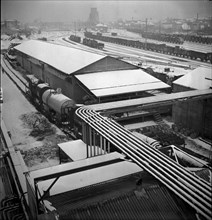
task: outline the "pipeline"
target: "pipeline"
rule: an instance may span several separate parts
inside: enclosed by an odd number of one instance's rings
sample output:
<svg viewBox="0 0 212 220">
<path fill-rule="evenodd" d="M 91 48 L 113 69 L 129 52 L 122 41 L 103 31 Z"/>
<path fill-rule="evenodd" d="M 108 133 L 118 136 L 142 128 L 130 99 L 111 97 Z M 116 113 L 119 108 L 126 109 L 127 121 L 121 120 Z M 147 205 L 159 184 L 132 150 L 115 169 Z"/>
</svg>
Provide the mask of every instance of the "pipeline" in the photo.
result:
<svg viewBox="0 0 212 220">
<path fill-rule="evenodd" d="M 84 108 L 79 108 L 76 112 L 77 115 L 92 128 L 118 148 L 140 166 L 150 173 L 164 184 L 186 202 L 194 208 L 200 213 L 208 219 L 212 218 L 211 217 L 211 188 L 209 184 L 202 181 L 195 176 L 190 172 L 183 167 L 173 161 L 168 157 L 160 152 L 154 149 L 136 137 L 130 132 L 115 122 L 102 117 L 100 114 L 95 112 L 95 111 Z"/>
</svg>

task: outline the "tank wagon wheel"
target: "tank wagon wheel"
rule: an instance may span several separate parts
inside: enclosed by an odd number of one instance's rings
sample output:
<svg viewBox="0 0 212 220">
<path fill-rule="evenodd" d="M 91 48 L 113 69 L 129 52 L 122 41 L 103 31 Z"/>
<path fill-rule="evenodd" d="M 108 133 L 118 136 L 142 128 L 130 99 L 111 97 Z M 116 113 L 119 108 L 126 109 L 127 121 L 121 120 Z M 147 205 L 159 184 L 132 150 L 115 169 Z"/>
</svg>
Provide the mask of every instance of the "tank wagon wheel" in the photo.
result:
<svg viewBox="0 0 212 220">
<path fill-rule="evenodd" d="M 29 88 L 27 87 L 25 87 L 25 93 L 28 100 L 33 101 L 33 97 L 31 92 Z"/>
</svg>

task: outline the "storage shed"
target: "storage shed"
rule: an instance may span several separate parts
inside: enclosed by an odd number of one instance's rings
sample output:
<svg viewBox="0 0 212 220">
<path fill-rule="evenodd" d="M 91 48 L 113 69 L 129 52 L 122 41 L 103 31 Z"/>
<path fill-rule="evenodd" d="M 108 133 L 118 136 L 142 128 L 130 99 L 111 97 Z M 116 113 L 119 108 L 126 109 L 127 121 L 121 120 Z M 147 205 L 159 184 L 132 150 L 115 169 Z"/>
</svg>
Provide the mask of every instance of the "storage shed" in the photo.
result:
<svg viewBox="0 0 212 220">
<path fill-rule="evenodd" d="M 93 53 L 78 49 L 50 43 L 36 40 L 31 40 L 15 47 L 18 62 L 23 68 L 27 70 L 28 74 L 32 74 L 36 77 L 49 84 L 51 88 L 55 89 L 60 88 L 63 94 L 76 101 L 76 103 L 88 104 L 95 103 L 99 103 L 109 99 L 110 100 L 117 100 L 142 96 L 142 92 L 155 89 L 167 89 L 169 86 L 157 79 L 144 72 L 136 66 L 109 56 Z"/>
<path fill-rule="evenodd" d="M 181 102 L 173 104 L 173 118 L 175 123 L 182 124 L 183 126 L 196 131 L 202 136 L 206 138 L 212 139 L 212 116 L 211 112 L 212 106 L 212 99 L 193 100 L 189 100 L 186 102 L 181 103 Z M 174 92 L 179 92 L 193 90 L 202 90 L 211 89 L 212 93 L 212 72 L 210 68 L 199 67 L 186 75 L 180 78 L 173 82 L 173 86 Z"/>
</svg>

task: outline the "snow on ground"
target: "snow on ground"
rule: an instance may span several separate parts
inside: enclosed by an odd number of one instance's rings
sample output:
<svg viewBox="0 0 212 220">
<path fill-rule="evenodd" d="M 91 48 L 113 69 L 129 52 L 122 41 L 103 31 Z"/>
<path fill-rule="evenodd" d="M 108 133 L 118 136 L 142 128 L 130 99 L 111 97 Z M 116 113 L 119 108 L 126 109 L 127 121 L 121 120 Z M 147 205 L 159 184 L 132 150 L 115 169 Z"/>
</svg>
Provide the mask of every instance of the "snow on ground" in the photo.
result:
<svg viewBox="0 0 212 220">
<path fill-rule="evenodd" d="M 4 92 L 4 102 L 2 108 L 2 116 L 5 123 L 6 127 L 11 134 L 11 139 L 15 149 L 20 150 L 23 156 L 25 162 L 29 170 L 33 170 L 50 166 L 59 164 L 58 155 L 58 149 L 57 144 L 62 143 L 68 141 L 68 139 L 64 133 L 55 126 L 49 122 L 46 118 L 37 112 L 33 105 L 32 106 L 15 85 L 8 77 L 5 72 L 2 75 L 2 85 Z"/>
<path fill-rule="evenodd" d="M 31 35 L 27 38 L 26 39 L 25 35 L 21 35 L 21 36 L 23 39 L 21 40 L 17 38 L 13 39 L 14 40 L 9 40 L 10 36 L 3 34 L 1 36 L 1 49 L 8 49 L 11 43 L 21 43 L 31 39 L 36 39 L 45 37 L 49 41 L 55 40 L 64 36 L 70 36 L 72 32 L 70 31 L 55 31 L 47 32 L 43 31 L 45 32 L 41 32 L 41 34 L 35 33 Z"/>
<path fill-rule="evenodd" d="M 25 40 L 29 40 L 26 38 L 24 36 L 22 40 L 16 38 L 12 40 L 7 39 L 9 38 L 3 38 L 2 40 L 2 34 L 1 36 L 1 50 L 8 49 L 9 47 L 12 43 L 21 43 L 27 41 Z"/>
<path fill-rule="evenodd" d="M 210 150 L 205 143 L 201 141 L 202 142 L 198 142 L 198 139 L 191 139 L 190 137 L 186 137 L 185 142 L 186 143 L 185 148 L 187 148 L 195 152 L 196 153 L 200 154 L 209 159 L 212 159 L 212 151 L 211 147 Z"/>
<path fill-rule="evenodd" d="M 180 135 L 184 137 L 186 146 L 185 147 L 195 152 L 196 153 L 200 154 L 208 158 L 212 158 L 212 149 L 211 145 L 208 144 L 202 141 L 197 138 L 193 139 L 188 136 L 182 134 Z M 172 118 L 170 117 L 165 117 L 167 118 L 163 118 L 163 121 L 171 127 L 173 124 Z"/>
<path fill-rule="evenodd" d="M 186 148 L 193 151 L 194 152 L 204 156 L 205 157 L 211 159 L 212 157 L 212 146 L 202 141 L 197 138 L 193 139 L 180 133 L 177 133 L 185 139 L 185 148 Z M 156 125 L 158 124 L 154 121 L 146 121 L 144 122 L 136 123 L 123 126 L 127 129 L 132 130 L 147 127 Z M 170 128 L 170 130 L 173 124 L 172 118 L 169 116 L 163 118 L 163 122 L 165 122 L 165 124 L 169 125 Z"/>
<path fill-rule="evenodd" d="M 33 34 L 29 36 L 29 39 L 34 39 L 43 38 L 43 37 L 47 38 L 47 42 L 49 40 L 54 40 L 62 37 L 69 36 L 74 33 L 71 31 L 42 31 L 40 34 L 36 33 Z"/>
</svg>

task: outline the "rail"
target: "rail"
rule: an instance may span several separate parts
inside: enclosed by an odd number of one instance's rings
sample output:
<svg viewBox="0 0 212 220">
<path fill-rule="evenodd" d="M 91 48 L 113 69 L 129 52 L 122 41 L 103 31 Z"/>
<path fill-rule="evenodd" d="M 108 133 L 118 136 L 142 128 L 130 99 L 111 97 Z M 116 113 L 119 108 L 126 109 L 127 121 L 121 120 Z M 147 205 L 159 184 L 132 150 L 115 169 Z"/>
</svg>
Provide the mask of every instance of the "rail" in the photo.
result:
<svg viewBox="0 0 212 220">
<path fill-rule="evenodd" d="M 79 117 L 92 128 L 110 142 L 116 147 L 128 156 L 137 164 L 151 174 L 192 207 L 199 213 L 203 216 L 208 219 L 212 218 L 211 206 L 212 202 L 212 190 L 210 184 L 202 181 L 202 180 L 186 169 L 172 160 L 168 157 L 160 152 L 152 148 L 147 144 L 133 135 L 132 133 L 114 121 L 101 116 L 101 115 L 93 110 L 89 109 L 85 107 L 82 107 L 76 110 L 77 117 Z"/>
<path fill-rule="evenodd" d="M 3 73 L 5 73 L 13 82 L 25 97 L 25 91 L 28 86 L 26 82 L 23 79 L 25 78 L 18 76 L 18 75 L 15 71 L 6 61 L 2 56 L 1 59 L 1 65 Z M 13 77 L 14 75 L 15 77 L 15 78 Z"/>
</svg>

